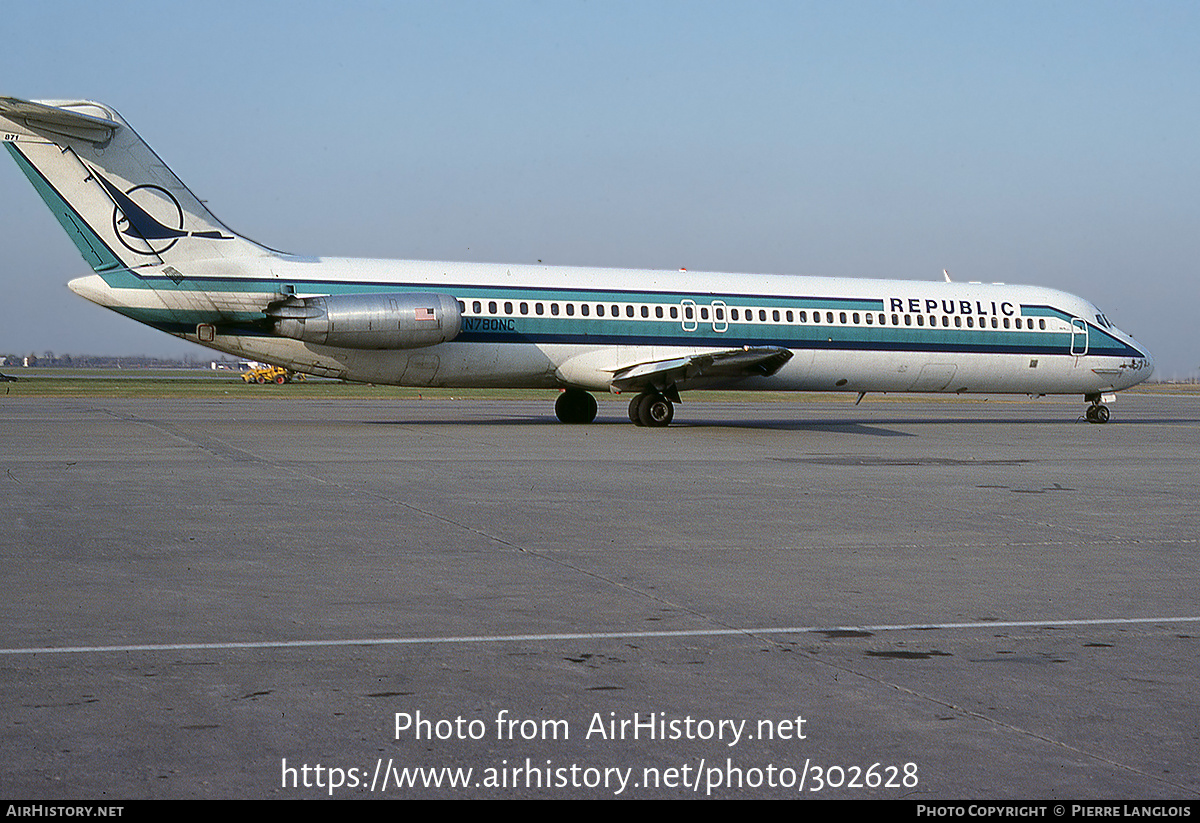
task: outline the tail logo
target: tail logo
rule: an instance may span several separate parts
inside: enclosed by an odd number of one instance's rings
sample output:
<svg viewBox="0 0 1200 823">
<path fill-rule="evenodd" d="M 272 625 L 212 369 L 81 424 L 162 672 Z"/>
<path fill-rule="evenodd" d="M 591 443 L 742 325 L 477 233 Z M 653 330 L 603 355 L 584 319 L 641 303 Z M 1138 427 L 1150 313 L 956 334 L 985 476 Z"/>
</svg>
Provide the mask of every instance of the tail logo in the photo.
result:
<svg viewBox="0 0 1200 823">
<path fill-rule="evenodd" d="M 198 237 L 208 239 L 232 239 L 231 235 L 216 231 L 190 232 L 184 229 L 184 212 L 179 202 L 171 192 L 159 186 L 151 184 L 136 185 L 124 192 L 93 169 L 93 174 L 114 202 L 112 221 L 114 232 L 122 244 L 131 252 L 145 256 L 160 255 L 173 247 L 181 237 Z"/>
</svg>

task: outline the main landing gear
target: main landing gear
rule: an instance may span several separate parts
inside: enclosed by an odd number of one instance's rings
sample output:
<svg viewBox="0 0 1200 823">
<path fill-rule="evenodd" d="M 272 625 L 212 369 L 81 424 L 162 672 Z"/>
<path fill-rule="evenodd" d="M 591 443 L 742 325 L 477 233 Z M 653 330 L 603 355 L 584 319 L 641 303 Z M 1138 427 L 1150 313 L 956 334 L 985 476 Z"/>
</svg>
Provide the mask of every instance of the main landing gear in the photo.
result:
<svg viewBox="0 0 1200 823">
<path fill-rule="evenodd" d="M 674 415 L 674 410 L 672 401 L 660 393 L 654 392 L 645 392 L 634 397 L 630 402 L 628 411 L 630 419 L 635 425 L 649 427 L 664 427 L 670 424 Z"/>
<path fill-rule="evenodd" d="M 571 388 L 563 391 L 555 402 L 555 414 L 562 423 L 590 423 L 595 419 L 598 409 L 597 400 L 589 393 L 580 389 Z"/>
<path fill-rule="evenodd" d="M 669 388 L 666 394 L 655 391 L 644 392 L 631 399 L 629 406 L 629 418 L 635 425 L 649 427 L 664 427 L 670 424 L 674 415 L 674 402 L 678 402 L 678 396 Z M 581 389 L 572 388 L 562 391 L 555 403 L 555 414 L 562 423 L 590 423 L 596 418 L 598 408 L 597 402 L 591 394 Z"/>
<path fill-rule="evenodd" d="M 637 426 L 647 426 L 658 428 L 669 425 L 674 418 L 674 401 L 678 401 L 679 397 L 668 397 L 657 391 L 644 391 L 629 402 L 629 419 Z M 596 419 L 596 398 L 581 389 L 565 389 L 554 403 L 554 414 L 565 423 L 589 423 Z"/>
<path fill-rule="evenodd" d="M 1107 406 L 1102 403 L 1102 397 L 1099 395 L 1086 395 L 1085 398 L 1090 404 L 1085 412 L 1085 418 L 1089 423 L 1099 424 L 1108 423 L 1110 416 L 1110 412 Z"/>
</svg>

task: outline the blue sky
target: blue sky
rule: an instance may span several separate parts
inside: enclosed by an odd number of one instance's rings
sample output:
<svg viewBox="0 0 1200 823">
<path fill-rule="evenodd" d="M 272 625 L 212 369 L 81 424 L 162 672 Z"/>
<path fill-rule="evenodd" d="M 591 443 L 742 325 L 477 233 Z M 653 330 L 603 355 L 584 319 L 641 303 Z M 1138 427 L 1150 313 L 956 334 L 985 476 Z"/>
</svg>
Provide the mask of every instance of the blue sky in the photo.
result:
<svg viewBox="0 0 1200 823">
<path fill-rule="evenodd" d="M 113 105 L 227 224 L 269 246 L 312 254 L 746 271 L 934 280 L 947 268 L 956 279 L 1041 284 L 1084 295 L 1155 352 L 1161 378 L 1196 376 L 1200 363 L 1195 324 L 1200 254 L 1200 4 L 1179 2 L 933 3 L 639 3 L 567 2 L 204 3 L 200 4 L 57 2 L 6 5 L 0 93 L 29 98 L 91 97 Z M 0 156 L 0 352 L 207 354 L 77 298 L 64 285 L 87 267 L 11 161 Z"/>
</svg>

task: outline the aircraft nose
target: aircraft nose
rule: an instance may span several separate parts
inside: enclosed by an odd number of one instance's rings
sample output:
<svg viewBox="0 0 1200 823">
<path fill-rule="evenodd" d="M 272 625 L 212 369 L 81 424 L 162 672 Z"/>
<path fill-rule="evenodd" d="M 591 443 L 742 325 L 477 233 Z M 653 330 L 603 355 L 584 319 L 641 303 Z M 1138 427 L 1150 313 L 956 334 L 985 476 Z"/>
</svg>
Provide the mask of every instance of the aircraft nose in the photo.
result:
<svg viewBox="0 0 1200 823">
<path fill-rule="evenodd" d="M 1130 338 L 1133 347 L 1138 353 L 1131 364 L 1133 368 L 1127 369 L 1125 377 L 1129 387 L 1145 381 L 1150 378 L 1153 373 L 1155 364 L 1153 357 L 1144 345 L 1137 341 Z"/>
</svg>

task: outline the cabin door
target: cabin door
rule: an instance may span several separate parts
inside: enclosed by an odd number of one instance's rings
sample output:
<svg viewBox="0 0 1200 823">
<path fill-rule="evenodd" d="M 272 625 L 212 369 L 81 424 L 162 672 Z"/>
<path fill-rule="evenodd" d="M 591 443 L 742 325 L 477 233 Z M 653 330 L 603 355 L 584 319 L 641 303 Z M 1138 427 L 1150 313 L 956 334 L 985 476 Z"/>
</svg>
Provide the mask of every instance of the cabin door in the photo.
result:
<svg viewBox="0 0 1200 823">
<path fill-rule="evenodd" d="M 1079 318 L 1073 318 L 1071 322 L 1071 348 L 1070 353 L 1075 356 L 1082 356 L 1087 354 L 1088 348 L 1088 327 L 1086 321 Z"/>
</svg>

